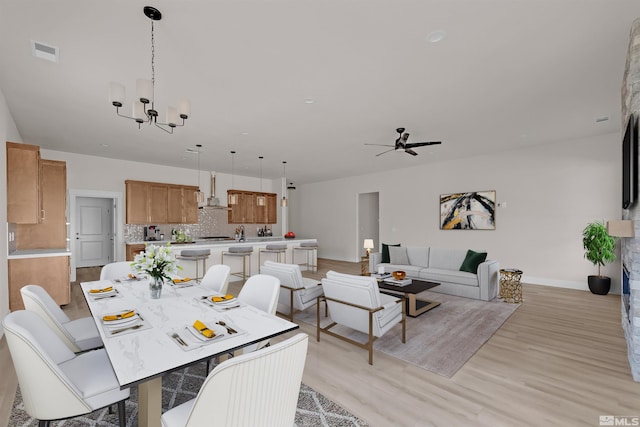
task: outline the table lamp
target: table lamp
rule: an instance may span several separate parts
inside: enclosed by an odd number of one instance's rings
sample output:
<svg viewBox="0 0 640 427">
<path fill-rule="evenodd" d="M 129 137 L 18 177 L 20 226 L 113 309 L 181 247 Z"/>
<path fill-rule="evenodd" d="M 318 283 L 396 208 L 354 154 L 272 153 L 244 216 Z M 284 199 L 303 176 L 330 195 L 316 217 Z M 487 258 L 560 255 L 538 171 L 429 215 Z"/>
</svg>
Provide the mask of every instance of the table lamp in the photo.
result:
<svg viewBox="0 0 640 427">
<path fill-rule="evenodd" d="M 363 246 L 366 250 L 366 255 L 368 258 L 371 252 L 371 251 L 374 247 L 373 239 L 364 239 L 364 244 Z"/>
</svg>

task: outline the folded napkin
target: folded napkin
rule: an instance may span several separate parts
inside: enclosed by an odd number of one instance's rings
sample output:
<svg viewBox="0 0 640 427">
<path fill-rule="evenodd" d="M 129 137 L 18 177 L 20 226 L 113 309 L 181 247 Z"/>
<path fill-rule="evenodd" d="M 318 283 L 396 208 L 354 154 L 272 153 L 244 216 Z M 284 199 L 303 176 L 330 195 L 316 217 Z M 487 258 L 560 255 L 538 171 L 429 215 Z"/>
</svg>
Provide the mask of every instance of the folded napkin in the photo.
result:
<svg viewBox="0 0 640 427">
<path fill-rule="evenodd" d="M 135 315 L 135 310 L 131 310 L 124 313 L 112 315 L 107 315 L 103 316 L 103 321 L 113 321 L 131 317 Z"/>
<path fill-rule="evenodd" d="M 198 320 L 196 320 L 193 325 L 193 327 L 197 330 L 204 336 L 208 338 L 212 338 L 215 336 L 215 332 L 209 329 L 205 324 Z"/>
<path fill-rule="evenodd" d="M 113 288 L 112 286 L 101 289 L 93 289 L 89 290 L 89 293 L 95 294 L 98 293 L 102 293 L 109 292 L 113 290 Z"/>
<path fill-rule="evenodd" d="M 177 284 L 178 283 L 185 283 L 191 281 L 192 279 L 188 277 L 187 277 L 183 279 L 177 278 L 173 279 L 173 283 Z"/>
<path fill-rule="evenodd" d="M 226 294 L 225 296 L 214 296 L 210 299 L 214 302 L 221 302 L 233 299 L 234 297 L 234 296 L 230 294 Z"/>
</svg>

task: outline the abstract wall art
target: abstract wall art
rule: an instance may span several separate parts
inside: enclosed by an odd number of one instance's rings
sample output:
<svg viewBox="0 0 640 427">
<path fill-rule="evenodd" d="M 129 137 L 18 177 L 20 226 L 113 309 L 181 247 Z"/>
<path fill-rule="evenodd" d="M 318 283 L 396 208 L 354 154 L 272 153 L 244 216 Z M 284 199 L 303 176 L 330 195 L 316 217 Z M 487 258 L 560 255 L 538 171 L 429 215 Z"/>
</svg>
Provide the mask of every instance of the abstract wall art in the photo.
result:
<svg viewBox="0 0 640 427">
<path fill-rule="evenodd" d="M 495 209 L 496 191 L 479 191 L 475 192 L 444 194 L 440 196 L 440 229 L 445 230 L 495 230 Z"/>
</svg>

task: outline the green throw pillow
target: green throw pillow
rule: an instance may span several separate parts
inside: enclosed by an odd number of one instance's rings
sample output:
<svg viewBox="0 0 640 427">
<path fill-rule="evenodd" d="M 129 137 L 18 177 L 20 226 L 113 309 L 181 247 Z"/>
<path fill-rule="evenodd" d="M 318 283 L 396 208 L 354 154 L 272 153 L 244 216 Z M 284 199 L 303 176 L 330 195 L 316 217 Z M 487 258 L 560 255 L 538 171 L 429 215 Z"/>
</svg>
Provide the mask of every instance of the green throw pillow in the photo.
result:
<svg viewBox="0 0 640 427">
<path fill-rule="evenodd" d="M 389 246 L 394 246 L 398 247 L 402 246 L 400 244 L 390 245 L 389 245 L 382 243 L 381 258 L 381 263 L 389 263 L 390 261 Z"/>
<path fill-rule="evenodd" d="M 459 269 L 459 270 L 476 274 L 477 273 L 477 269 L 480 264 L 486 260 L 487 254 L 486 252 L 476 252 L 471 250 L 467 250 L 466 256 Z"/>
</svg>

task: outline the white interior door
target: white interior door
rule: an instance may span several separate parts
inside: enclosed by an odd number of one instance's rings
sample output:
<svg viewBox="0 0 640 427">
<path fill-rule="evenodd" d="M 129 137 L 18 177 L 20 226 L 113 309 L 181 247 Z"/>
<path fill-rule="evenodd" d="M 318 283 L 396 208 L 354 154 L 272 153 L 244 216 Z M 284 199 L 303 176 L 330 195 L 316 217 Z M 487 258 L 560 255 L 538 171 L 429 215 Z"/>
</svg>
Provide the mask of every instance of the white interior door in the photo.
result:
<svg viewBox="0 0 640 427">
<path fill-rule="evenodd" d="M 114 224 L 113 207 L 113 200 L 108 198 L 78 197 L 76 200 L 76 232 L 75 241 L 76 267 L 80 267 L 101 266 L 113 262 L 114 235 L 113 228 Z"/>
</svg>

